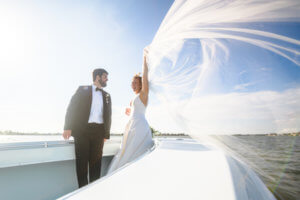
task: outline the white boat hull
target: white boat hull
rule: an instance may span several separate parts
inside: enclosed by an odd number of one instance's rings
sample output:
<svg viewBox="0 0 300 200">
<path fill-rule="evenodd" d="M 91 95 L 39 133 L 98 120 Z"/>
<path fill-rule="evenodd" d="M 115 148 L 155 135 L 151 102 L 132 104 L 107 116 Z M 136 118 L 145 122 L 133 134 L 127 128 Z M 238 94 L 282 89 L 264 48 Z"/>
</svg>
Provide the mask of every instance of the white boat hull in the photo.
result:
<svg viewBox="0 0 300 200">
<path fill-rule="evenodd" d="M 103 199 L 107 200 L 112 199 L 145 200 L 162 199 L 183 200 L 181 199 L 197 200 L 201 199 L 210 200 L 233 200 L 262 199 L 271 200 L 276 199 L 254 172 L 244 164 L 225 154 L 224 152 L 206 144 L 200 144 L 193 140 L 176 140 L 166 139 L 157 142 L 157 147 L 147 153 L 141 157 L 107 176 L 89 185 L 63 197 L 61 199 L 77 200 L 78 199 Z"/>
<path fill-rule="evenodd" d="M 76 174 L 75 161 L 74 146 L 73 141 L 66 142 L 64 141 L 50 141 L 46 142 L 30 142 L 20 143 L 0 144 L 0 199 L 11 200 L 29 199 L 30 200 L 52 200 L 78 189 Z M 102 176 L 106 173 L 106 169 L 112 158 L 119 146 L 119 141 L 110 141 L 105 145 L 102 166 Z"/>
</svg>

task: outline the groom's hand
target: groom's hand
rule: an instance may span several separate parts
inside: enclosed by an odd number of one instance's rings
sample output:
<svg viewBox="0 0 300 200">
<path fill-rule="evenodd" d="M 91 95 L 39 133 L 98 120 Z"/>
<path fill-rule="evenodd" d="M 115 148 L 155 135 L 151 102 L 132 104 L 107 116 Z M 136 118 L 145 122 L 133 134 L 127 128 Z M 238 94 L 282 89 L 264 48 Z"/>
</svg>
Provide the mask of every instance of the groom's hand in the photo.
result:
<svg viewBox="0 0 300 200">
<path fill-rule="evenodd" d="M 104 142 L 106 142 L 108 140 L 104 138 Z"/>
<path fill-rule="evenodd" d="M 64 139 L 67 140 L 70 138 L 71 134 L 71 130 L 64 130 L 63 135 Z"/>
</svg>

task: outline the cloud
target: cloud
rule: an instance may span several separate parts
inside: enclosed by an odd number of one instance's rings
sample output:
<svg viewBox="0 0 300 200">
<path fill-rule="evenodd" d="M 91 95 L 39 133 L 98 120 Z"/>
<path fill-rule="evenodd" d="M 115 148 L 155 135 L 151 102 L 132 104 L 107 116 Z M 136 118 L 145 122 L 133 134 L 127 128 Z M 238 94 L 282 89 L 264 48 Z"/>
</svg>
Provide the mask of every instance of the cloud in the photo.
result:
<svg viewBox="0 0 300 200">
<path fill-rule="evenodd" d="M 244 83 L 246 84 L 241 84 L 234 86 L 234 90 L 243 90 L 247 88 L 247 87 L 256 84 L 254 83 Z"/>
<path fill-rule="evenodd" d="M 279 133 L 300 130 L 300 100 L 300 88 L 296 88 L 280 92 L 266 91 L 247 93 L 234 93 L 215 95 L 209 95 L 202 97 L 193 98 L 183 101 L 171 102 L 151 107 L 149 107 L 149 113 L 148 117 L 149 121 L 153 122 L 158 130 L 163 130 L 168 132 L 172 132 L 180 128 L 187 133 L 198 135 L 215 134 L 261 134 L 273 132 Z"/>
</svg>

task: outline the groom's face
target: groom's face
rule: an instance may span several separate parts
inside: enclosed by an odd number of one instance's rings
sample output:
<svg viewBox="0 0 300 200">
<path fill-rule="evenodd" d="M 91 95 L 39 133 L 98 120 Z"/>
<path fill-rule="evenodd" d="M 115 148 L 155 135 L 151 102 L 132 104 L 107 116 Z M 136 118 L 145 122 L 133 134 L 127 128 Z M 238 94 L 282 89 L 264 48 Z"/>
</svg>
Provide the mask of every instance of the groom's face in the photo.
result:
<svg viewBox="0 0 300 200">
<path fill-rule="evenodd" d="M 102 87 L 106 87 L 108 79 L 108 74 L 104 73 L 100 76 L 97 77 L 99 77 L 98 80 L 98 81 Z"/>
</svg>

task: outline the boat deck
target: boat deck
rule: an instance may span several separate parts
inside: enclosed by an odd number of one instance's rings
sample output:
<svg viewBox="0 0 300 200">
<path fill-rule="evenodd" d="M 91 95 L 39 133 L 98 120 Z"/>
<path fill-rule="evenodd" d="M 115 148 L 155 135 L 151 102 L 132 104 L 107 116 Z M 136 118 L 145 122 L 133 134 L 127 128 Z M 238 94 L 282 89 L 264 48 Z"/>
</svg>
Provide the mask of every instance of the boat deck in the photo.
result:
<svg viewBox="0 0 300 200">
<path fill-rule="evenodd" d="M 141 157 L 116 171 L 112 174 L 108 175 L 97 181 L 83 188 L 61 198 L 74 200 L 79 199 L 128 199 L 132 200 L 137 199 L 151 200 L 156 199 L 168 199 L 177 200 L 187 199 L 191 200 L 195 199 L 217 200 L 224 199 L 228 200 L 243 199 L 275 199 L 269 191 L 256 175 L 244 170 L 244 168 L 233 159 L 228 157 L 224 152 L 213 147 L 208 144 L 201 144 L 191 139 L 163 139 L 156 142 L 156 147 L 151 150 Z M 255 185 L 248 185 L 248 180 L 256 180 Z M 245 175 L 255 176 L 250 179 L 246 179 Z"/>
</svg>

